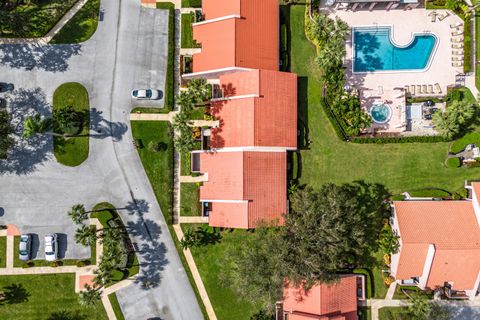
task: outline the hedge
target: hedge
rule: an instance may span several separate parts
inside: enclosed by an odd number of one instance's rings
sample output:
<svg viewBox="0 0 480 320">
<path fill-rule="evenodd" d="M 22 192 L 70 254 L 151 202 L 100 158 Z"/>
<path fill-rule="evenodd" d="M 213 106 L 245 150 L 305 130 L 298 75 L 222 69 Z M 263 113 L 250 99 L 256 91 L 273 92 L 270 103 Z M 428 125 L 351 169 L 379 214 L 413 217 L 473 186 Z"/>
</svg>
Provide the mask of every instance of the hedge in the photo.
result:
<svg viewBox="0 0 480 320">
<path fill-rule="evenodd" d="M 450 152 L 454 154 L 461 152 L 465 149 L 467 145 L 471 144 L 475 144 L 480 146 L 480 132 L 474 132 L 472 133 L 468 133 L 459 139 L 454 141 L 451 146 L 450 148 Z"/>
<path fill-rule="evenodd" d="M 372 288 L 374 287 L 373 281 L 373 277 L 370 270 L 365 269 L 355 269 L 351 272 L 354 274 L 364 275 L 365 277 L 366 294 L 366 298 L 369 299 L 373 296 Z"/>
<path fill-rule="evenodd" d="M 442 198 L 450 198 L 451 194 L 447 191 L 440 189 L 422 189 L 418 190 L 414 190 L 408 191 L 411 197 L 423 197 Z"/>
<path fill-rule="evenodd" d="M 471 24 L 471 20 L 468 16 L 468 18 L 464 19 L 464 73 L 468 73 L 471 72 Z"/>
<path fill-rule="evenodd" d="M 169 2 L 160 2 L 155 6 L 159 9 L 165 9 L 169 11 L 168 34 L 168 59 L 167 68 L 165 89 L 164 98 L 164 110 L 167 112 L 173 110 L 174 102 L 174 70 L 175 48 L 175 7 L 173 3 Z"/>
<path fill-rule="evenodd" d="M 446 142 L 450 140 L 442 136 L 409 136 L 407 137 L 390 137 L 372 138 L 368 138 L 356 137 L 351 139 L 351 142 L 356 143 L 364 144 L 373 143 L 377 144 L 394 143 L 425 143 Z"/>
<path fill-rule="evenodd" d="M 288 50 L 288 39 L 287 28 L 286 24 L 282 24 L 281 26 L 280 41 L 281 47 L 281 51 L 284 52 Z"/>
<path fill-rule="evenodd" d="M 447 163 L 447 167 L 452 168 L 456 168 L 460 167 L 462 163 L 460 158 L 458 157 L 451 157 L 453 158 L 448 158 L 446 162 Z"/>
</svg>

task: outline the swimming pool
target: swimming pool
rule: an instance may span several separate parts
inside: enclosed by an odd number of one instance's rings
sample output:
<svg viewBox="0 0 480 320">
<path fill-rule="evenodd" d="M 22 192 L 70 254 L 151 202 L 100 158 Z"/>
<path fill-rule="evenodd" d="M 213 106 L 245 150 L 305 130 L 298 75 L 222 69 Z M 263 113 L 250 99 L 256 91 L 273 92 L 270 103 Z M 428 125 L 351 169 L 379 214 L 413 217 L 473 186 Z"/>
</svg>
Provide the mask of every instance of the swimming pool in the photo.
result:
<svg viewBox="0 0 480 320">
<path fill-rule="evenodd" d="M 421 33 L 414 35 L 413 40 L 407 45 L 402 47 L 392 43 L 391 36 L 391 27 L 387 26 L 381 27 L 353 27 L 353 48 L 354 52 L 353 67 L 354 72 L 402 71 L 420 71 L 427 68 L 431 59 L 435 47 L 437 43 L 437 37 L 430 33 Z"/>
<path fill-rule="evenodd" d="M 388 122 L 390 120 L 392 113 L 391 107 L 385 104 L 375 104 L 377 105 L 373 105 L 370 111 L 370 114 L 374 122 L 380 124 L 384 124 Z"/>
</svg>

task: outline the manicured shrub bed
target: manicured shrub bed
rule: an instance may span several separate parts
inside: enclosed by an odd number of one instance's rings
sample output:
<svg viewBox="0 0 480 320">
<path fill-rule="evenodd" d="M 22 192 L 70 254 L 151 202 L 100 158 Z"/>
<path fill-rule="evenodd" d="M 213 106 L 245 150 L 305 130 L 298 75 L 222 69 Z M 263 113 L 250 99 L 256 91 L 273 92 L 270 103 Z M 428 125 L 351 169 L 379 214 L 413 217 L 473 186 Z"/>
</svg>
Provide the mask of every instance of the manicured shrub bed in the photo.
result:
<svg viewBox="0 0 480 320">
<path fill-rule="evenodd" d="M 451 157 L 453 158 L 448 158 L 446 162 L 447 163 L 447 167 L 452 168 L 457 168 L 461 166 L 461 159 L 457 157 Z"/>
</svg>

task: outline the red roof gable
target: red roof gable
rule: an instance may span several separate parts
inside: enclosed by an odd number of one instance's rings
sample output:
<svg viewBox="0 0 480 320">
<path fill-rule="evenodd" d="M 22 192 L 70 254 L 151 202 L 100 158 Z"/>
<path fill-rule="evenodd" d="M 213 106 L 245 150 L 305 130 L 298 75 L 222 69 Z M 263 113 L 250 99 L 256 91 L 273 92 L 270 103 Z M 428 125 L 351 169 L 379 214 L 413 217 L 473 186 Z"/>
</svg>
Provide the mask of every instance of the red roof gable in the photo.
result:
<svg viewBox="0 0 480 320">
<path fill-rule="evenodd" d="M 231 67 L 239 67 L 257 69 L 279 70 L 279 9 L 277 0 L 203 0 L 203 12 L 207 20 L 215 19 L 233 15 L 239 16 L 241 18 L 231 18 L 222 20 L 193 25 L 193 35 L 195 40 L 202 45 L 201 53 L 193 54 L 193 72 L 198 72 Z"/>
<path fill-rule="evenodd" d="M 200 197 L 201 201 L 212 200 L 209 221 L 210 225 L 215 226 L 238 228 L 255 228 L 260 221 L 283 223 L 283 216 L 287 210 L 286 169 L 286 152 L 217 152 L 215 153 L 201 153 L 200 158 L 200 171 L 208 174 L 208 179 L 200 189 Z"/>
<path fill-rule="evenodd" d="M 298 288 L 288 284 L 284 290 L 283 311 L 289 314 L 289 320 L 293 315 L 298 316 L 291 319 L 336 319 L 357 320 L 357 278 L 353 275 L 349 275 L 340 278 L 339 283 L 329 284 L 320 284 L 314 285 L 307 293 L 302 287 Z M 309 315 L 311 318 L 304 318 Z"/>
<path fill-rule="evenodd" d="M 247 72 L 238 72 L 220 76 L 220 81 L 225 95 L 231 98 L 235 97 L 248 96 L 243 98 L 212 102 L 211 112 L 220 122 L 220 128 L 212 129 L 211 148 L 236 147 L 240 146 L 249 147 L 253 146 L 276 147 L 285 147 L 296 148 L 297 144 L 297 78 L 296 74 L 265 70 L 254 70 Z"/>
</svg>

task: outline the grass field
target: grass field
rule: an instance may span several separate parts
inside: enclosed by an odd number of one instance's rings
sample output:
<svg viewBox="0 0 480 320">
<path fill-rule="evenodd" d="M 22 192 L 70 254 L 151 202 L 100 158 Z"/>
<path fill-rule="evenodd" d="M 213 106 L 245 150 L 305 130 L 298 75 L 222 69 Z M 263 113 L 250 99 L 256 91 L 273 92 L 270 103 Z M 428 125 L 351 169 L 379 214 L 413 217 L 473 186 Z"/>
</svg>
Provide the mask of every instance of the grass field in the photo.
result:
<svg viewBox="0 0 480 320">
<path fill-rule="evenodd" d="M 195 183 L 181 183 L 181 194 L 180 198 L 181 202 L 181 216 L 201 216 L 201 205 L 199 197 L 199 186 Z"/>
<path fill-rule="evenodd" d="M 108 298 L 111 304 L 115 315 L 117 319 L 118 320 L 123 320 L 125 319 L 121 310 L 117 297 L 115 293 L 113 293 L 108 295 Z"/>
<path fill-rule="evenodd" d="M 379 309 L 379 320 L 404 320 L 409 319 L 407 308 L 403 307 L 385 307 Z"/>
<path fill-rule="evenodd" d="M 193 31 L 192 24 L 194 21 L 194 13 L 187 13 L 181 15 L 181 47 L 184 48 L 195 48 L 199 46 L 196 43 L 193 38 Z"/>
<path fill-rule="evenodd" d="M 84 113 L 84 121 L 82 130 L 78 136 L 65 138 L 61 137 L 54 137 L 54 154 L 58 162 L 67 166 L 77 166 L 84 162 L 88 158 L 89 148 L 89 126 L 90 122 L 89 113 L 90 108 L 89 103 L 89 98 L 87 90 L 79 83 L 72 82 L 63 84 L 56 89 L 53 96 L 53 109 L 69 106 L 72 106 L 76 111 Z"/>
<path fill-rule="evenodd" d="M 304 29 L 304 5 L 290 6 L 291 36 L 291 59 L 292 71 L 299 75 L 299 124 L 307 125 L 311 141 L 310 150 L 301 150 L 300 183 L 307 184 L 317 188 L 326 182 L 343 183 L 359 180 L 384 184 L 392 193 L 398 193 L 408 189 L 439 188 L 454 191 L 462 187 L 465 179 L 479 178 L 480 168 L 447 168 L 444 164 L 450 143 L 410 143 L 377 145 L 373 144 L 361 144 L 347 143 L 338 139 L 322 108 L 321 101 L 321 85 L 320 76 L 321 72 L 314 62 L 316 54 L 314 46 L 305 38 Z"/>
<path fill-rule="evenodd" d="M 0 238 L 0 268 L 5 268 L 6 266 L 6 238 L 7 237 L 3 236 L 1 237 Z"/>
<path fill-rule="evenodd" d="M 7 1 L 1 1 L 0 8 L 0 16 L 4 17 L 1 22 L 0 37 L 41 37 L 47 34 L 50 29 L 54 27 L 67 11 L 75 4 L 76 0 L 46 0 L 42 1 L 22 1 L 27 4 L 17 6 L 12 10 L 7 10 Z"/>
<path fill-rule="evenodd" d="M 78 296 L 74 291 L 75 279 L 73 274 L 51 274 L 48 275 L 0 276 L 0 290 L 11 295 L 10 299 L 0 305 L 0 319 L 20 319 L 24 320 L 49 319 L 80 319 L 85 320 L 90 319 L 95 320 L 108 319 L 101 303 L 97 303 L 93 308 L 82 307 L 78 301 Z"/>
<path fill-rule="evenodd" d="M 100 6 L 100 0 L 89 0 L 77 13 L 52 39 L 51 43 L 63 44 L 78 43 L 88 40 L 96 31 L 98 23 Z"/>
<path fill-rule="evenodd" d="M 235 246 L 243 242 L 243 239 L 248 236 L 248 232 L 243 230 L 222 231 L 222 238 L 221 242 L 214 245 L 210 245 L 203 247 L 197 247 L 191 248 L 191 251 L 212 304 L 218 319 L 239 320 L 247 320 L 257 311 L 257 307 L 247 302 L 242 300 L 229 288 L 222 284 L 219 280 L 219 271 L 225 268 L 226 247 Z M 196 228 L 194 225 L 182 225 L 182 229 L 190 227 Z"/>
</svg>

